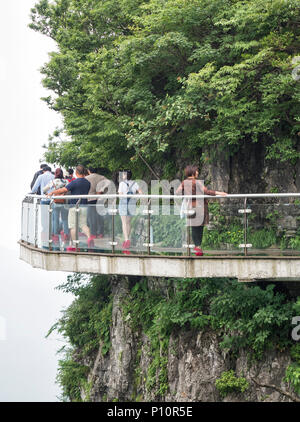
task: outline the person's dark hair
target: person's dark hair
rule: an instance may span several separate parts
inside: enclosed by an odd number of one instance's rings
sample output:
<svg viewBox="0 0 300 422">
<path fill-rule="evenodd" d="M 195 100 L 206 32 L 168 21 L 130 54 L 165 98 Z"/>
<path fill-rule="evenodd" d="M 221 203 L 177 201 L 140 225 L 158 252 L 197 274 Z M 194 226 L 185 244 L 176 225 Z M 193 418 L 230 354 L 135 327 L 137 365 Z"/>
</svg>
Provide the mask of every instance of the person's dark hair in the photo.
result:
<svg viewBox="0 0 300 422">
<path fill-rule="evenodd" d="M 40 167 L 40 169 L 43 169 L 49 165 L 45 164 L 41 164 Z"/>
<path fill-rule="evenodd" d="M 75 171 L 71 168 L 70 167 L 67 171 L 70 176 L 72 176 L 74 172 Z"/>
<path fill-rule="evenodd" d="M 51 166 L 50 168 L 47 164 L 43 169 L 43 172 L 50 171 L 51 172 L 52 171 Z"/>
<path fill-rule="evenodd" d="M 61 168 L 57 168 L 55 171 L 54 177 L 56 178 L 54 179 L 63 179 L 63 172 Z"/>
<path fill-rule="evenodd" d="M 189 165 L 185 168 L 184 173 L 186 178 L 190 177 L 195 175 L 196 171 L 200 171 L 198 170 L 198 166 L 194 165 Z"/>
<path fill-rule="evenodd" d="M 130 169 L 122 169 L 124 170 L 120 170 L 120 172 L 125 173 L 126 173 L 127 180 L 131 180 L 132 176 L 132 173 Z"/>
<path fill-rule="evenodd" d="M 76 166 L 76 173 L 79 175 L 86 175 L 86 170 L 84 166 L 83 165 L 80 165 Z"/>
<path fill-rule="evenodd" d="M 98 173 L 97 168 L 93 167 L 88 167 L 88 170 L 92 173 Z"/>
</svg>

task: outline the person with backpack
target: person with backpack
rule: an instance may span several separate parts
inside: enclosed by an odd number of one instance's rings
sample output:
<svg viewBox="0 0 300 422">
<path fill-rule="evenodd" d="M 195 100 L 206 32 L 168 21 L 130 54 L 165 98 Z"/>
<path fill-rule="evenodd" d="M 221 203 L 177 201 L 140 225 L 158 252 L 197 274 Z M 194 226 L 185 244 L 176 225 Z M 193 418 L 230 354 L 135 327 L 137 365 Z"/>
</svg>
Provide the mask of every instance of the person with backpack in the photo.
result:
<svg viewBox="0 0 300 422">
<path fill-rule="evenodd" d="M 123 233 L 124 237 L 124 241 L 122 245 L 123 249 L 125 249 L 124 253 L 129 253 L 128 249 L 130 248 L 131 217 L 136 214 L 136 198 L 120 198 L 119 203 L 119 214 L 121 217 Z M 141 194 L 143 193 L 136 182 L 132 180 L 132 174 L 131 170 L 121 170 L 119 173 L 119 188 L 118 193 L 121 195 L 134 195 L 138 193 Z"/>
</svg>

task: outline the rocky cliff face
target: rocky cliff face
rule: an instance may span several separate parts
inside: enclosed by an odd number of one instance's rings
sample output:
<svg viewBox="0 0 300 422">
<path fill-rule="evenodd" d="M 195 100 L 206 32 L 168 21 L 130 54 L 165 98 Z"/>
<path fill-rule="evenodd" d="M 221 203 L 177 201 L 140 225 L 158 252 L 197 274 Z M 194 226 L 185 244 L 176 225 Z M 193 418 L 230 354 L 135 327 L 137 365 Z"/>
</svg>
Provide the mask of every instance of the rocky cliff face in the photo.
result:
<svg viewBox="0 0 300 422">
<path fill-rule="evenodd" d="M 298 401 L 294 394 L 287 389 L 287 384 L 283 382 L 286 368 L 290 362 L 290 358 L 288 354 L 273 351 L 267 354 L 259 361 L 250 363 L 245 352 L 241 352 L 237 357 L 233 358 L 222 351 L 219 346 L 220 340 L 216 332 L 210 330 L 198 331 L 179 331 L 171 335 L 167 353 L 165 380 L 158 379 L 161 375 L 155 373 L 152 388 L 149 388 L 149 367 L 153 358 L 150 351 L 150 341 L 144 333 L 135 331 L 130 328 L 130 316 L 124 317 L 121 304 L 128 293 L 128 280 L 124 278 L 117 278 L 113 286 L 113 305 L 111 335 L 111 347 L 109 353 L 103 357 L 100 344 L 98 354 L 84 363 L 90 367 L 88 381 L 91 387 L 87 397 L 86 392 L 82 392 L 83 399 L 96 402 L 117 400 L 122 401 L 189 401 L 204 402 L 227 401 L 266 401 L 273 402 Z M 225 397 L 221 397 L 215 383 L 222 373 L 231 369 L 235 371 L 236 376 L 245 378 L 249 384 L 249 388 L 243 393 L 231 393 Z M 157 387 L 164 382 L 164 388 Z M 161 282 L 157 280 L 153 284 Z M 165 288 L 161 284 L 160 289 Z"/>
<path fill-rule="evenodd" d="M 220 153 L 216 153 L 215 157 L 203 165 L 200 176 L 208 182 L 212 189 L 223 190 L 230 193 L 255 193 L 272 192 L 272 190 L 279 192 L 299 192 L 300 188 L 300 172 L 299 161 L 293 165 L 291 162 L 282 162 L 274 160 L 269 160 L 266 158 L 267 154 L 265 147 L 260 144 L 250 143 L 245 142 L 236 153 L 229 157 L 224 152 Z M 204 152 L 207 157 L 211 157 L 211 151 L 208 150 Z"/>
</svg>

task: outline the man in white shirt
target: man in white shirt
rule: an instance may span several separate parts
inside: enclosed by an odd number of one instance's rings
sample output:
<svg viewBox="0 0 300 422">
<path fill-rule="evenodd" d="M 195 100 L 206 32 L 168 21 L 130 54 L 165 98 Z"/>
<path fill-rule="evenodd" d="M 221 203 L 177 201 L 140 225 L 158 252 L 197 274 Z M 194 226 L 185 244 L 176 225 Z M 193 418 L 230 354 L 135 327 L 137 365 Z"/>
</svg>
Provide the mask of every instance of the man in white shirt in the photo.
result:
<svg viewBox="0 0 300 422">
<path fill-rule="evenodd" d="M 48 247 L 48 242 L 51 234 L 49 234 L 49 209 L 48 205 L 50 204 L 50 199 L 42 199 L 40 207 L 41 213 L 41 220 L 42 228 L 41 239 L 43 247 Z M 31 194 L 37 193 L 40 188 L 42 194 L 44 189 L 50 181 L 54 179 L 54 175 L 51 172 L 51 167 L 47 166 L 43 168 L 43 174 L 39 175 L 33 186 Z"/>
<path fill-rule="evenodd" d="M 51 172 L 51 168 L 48 166 L 47 166 L 43 168 L 43 173 L 40 175 L 38 177 L 35 182 L 31 193 L 36 194 L 40 188 L 40 192 L 43 193 L 43 189 L 47 186 L 50 181 L 54 179 L 54 175 Z M 49 200 L 47 200 L 48 202 L 49 204 Z"/>
</svg>

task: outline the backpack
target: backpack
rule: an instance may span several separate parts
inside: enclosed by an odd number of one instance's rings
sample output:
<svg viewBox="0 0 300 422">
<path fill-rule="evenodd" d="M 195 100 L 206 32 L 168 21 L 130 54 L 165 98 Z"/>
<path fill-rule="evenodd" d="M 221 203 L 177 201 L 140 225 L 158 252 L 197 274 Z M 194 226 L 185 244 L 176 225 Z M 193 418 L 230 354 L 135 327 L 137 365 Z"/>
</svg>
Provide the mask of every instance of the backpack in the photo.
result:
<svg viewBox="0 0 300 422">
<path fill-rule="evenodd" d="M 127 195 L 134 195 L 134 191 L 133 193 L 132 188 L 135 183 L 134 180 L 130 186 L 129 183 L 125 182 L 127 184 L 128 188 Z M 128 205 L 131 198 L 127 198 L 127 203 Z"/>
</svg>

